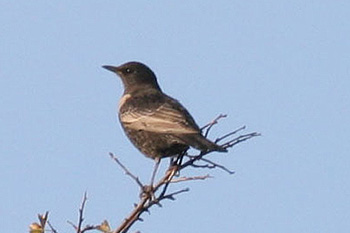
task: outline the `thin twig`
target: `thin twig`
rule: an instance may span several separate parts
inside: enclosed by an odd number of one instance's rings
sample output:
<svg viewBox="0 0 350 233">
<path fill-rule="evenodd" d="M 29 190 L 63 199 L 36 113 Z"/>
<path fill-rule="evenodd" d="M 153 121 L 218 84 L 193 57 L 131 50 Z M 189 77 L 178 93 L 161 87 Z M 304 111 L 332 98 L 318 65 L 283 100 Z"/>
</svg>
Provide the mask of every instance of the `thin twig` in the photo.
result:
<svg viewBox="0 0 350 233">
<path fill-rule="evenodd" d="M 236 172 L 230 170 L 224 166 L 220 164 L 214 162 L 208 159 L 204 158 L 201 159 L 201 160 L 210 164 L 214 167 L 212 168 L 216 168 L 216 167 L 221 169 L 227 172 L 232 175 L 233 174 Z"/>
<path fill-rule="evenodd" d="M 84 213 L 85 205 L 87 201 L 87 192 L 85 192 L 83 198 L 81 206 L 79 209 L 79 214 L 78 225 L 76 225 L 70 221 L 68 220 L 67 222 L 75 229 L 77 233 L 83 233 L 90 230 L 94 230 L 97 229 L 96 226 L 90 225 L 88 225 L 83 228 L 82 229 L 82 225 L 84 220 Z"/>
<path fill-rule="evenodd" d="M 181 170 L 185 168 L 186 167 L 191 166 L 194 162 L 199 160 L 205 155 L 213 151 L 201 151 L 198 155 L 194 156 L 189 156 L 190 159 L 181 165 L 179 170 Z"/>
<path fill-rule="evenodd" d="M 189 188 L 187 188 L 177 191 L 174 192 L 163 196 L 162 199 L 166 199 L 175 200 L 174 196 L 179 194 L 181 193 L 188 192 L 189 190 Z"/>
<path fill-rule="evenodd" d="M 201 128 L 201 132 L 202 131 L 207 128 L 206 132 L 204 133 L 204 137 L 207 137 L 209 133 L 209 132 L 214 125 L 217 124 L 220 119 L 223 118 L 227 117 L 227 115 L 225 114 L 221 114 L 218 116 L 213 120 Z"/>
<path fill-rule="evenodd" d="M 223 136 L 216 139 L 215 142 L 216 143 L 226 138 L 239 132 L 240 131 L 244 130 L 246 127 L 247 126 L 243 126 L 239 128 L 238 129 L 226 134 Z"/>
<path fill-rule="evenodd" d="M 81 233 L 88 232 L 86 231 L 94 230 L 98 229 L 98 227 L 93 225 L 88 225 L 84 227 L 81 231 Z"/>
<path fill-rule="evenodd" d="M 225 114 L 221 114 L 219 115 L 214 119 L 213 120 L 202 127 L 201 126 L 201 130 L 203 130 L 213 124 L 216 124 L 218 120 L 222 118 L 227 117 L 227 115 Z"/>
<path fill-rule="evenodd" d="M 45 228 L 48 218 L 48 216 L 49 212 L 47 211 L 46 210 L 45 214 L 41 215 L 42 214 L 38 214 L 38 218 L 40 222 L 40 224 L 42 228 L 42 229 L 46 229 Z"/>
<path fill-rule="evenodd" d="M 256 132 L 252 132 L 254 133 L 244 134 L 246 135 L 241 135 L 238 137 L 227 142 L 222 145 L 223 148 L 230 148 L 237 144 L 247 140 L 254 137 L 259 136 L 260 136 L 262 135 Z"/>
<path fill-rule="evenodd" d="M 48 219 L 47 223 L 50 228 L 50 230 L 54 233 L 58 233 L 58 232 L 52 225 Z"/>
<path fill-rule="evenodd" d="M 214 162 L 208 159 L 202 157 L 200 160 L 201 161 L 208 163 L 206 164 L 198 164 L 192 163 L 190 166 L 197 168 L 204 168 L 213 169 L 218 168 L 222 170 L 223 170 L 231 175 L 235 173 L 236 172 L 232 171 L 224 166 L 220 164 Z"/>
<path fill-rule="evenodd" d="M 78 228 L 77 227 L 74 223 L 68 220 L 67 221 L 68 225 L 69 224 L 77 231 Z"/>
<path fill-rule="evenodd" d="M 208 174 L 204 176 L 185 177 L 182 177 L 174 179 L 172 179 L 170 183 L 177 183 L 187 181 L 200 180 L 204 180 L 210 178 L 214 178 Z"/>
<path fill-rule="evenodd" d="M 110 152 L 109 154 L 112 159 L 124 170 L 125 174 L 129 176 L 136 182 L 138 186 L 142 189 L 144 186 L 140 181 L 138 177 L 134 175 L 124 166 L 114 154 Z"/>
<path fill-rule="evenodd" d="M 87 199 L 87 192 L 85 192 L 84 195 L 83 200 L 81 206 L 81 208 L 79 210 L 79 217 L 77 229 L 77 233 L 81 233 L 82 231 L 81 226 L 82 228 L 82 224 L 84 220 L 83 214 L 85 206 Z"/>
</svg>

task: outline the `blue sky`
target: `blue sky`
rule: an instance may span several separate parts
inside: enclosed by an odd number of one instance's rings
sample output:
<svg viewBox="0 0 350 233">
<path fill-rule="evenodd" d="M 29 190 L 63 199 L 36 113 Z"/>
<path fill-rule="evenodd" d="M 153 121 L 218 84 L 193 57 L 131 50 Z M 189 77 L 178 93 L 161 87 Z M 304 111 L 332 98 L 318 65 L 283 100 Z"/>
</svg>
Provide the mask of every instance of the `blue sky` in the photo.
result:
<svg viewBox="0 0 350 233">
<path fill-rule="evenodd" d="M 350 227 L 350 171 L 349 141 L 350 121 L 350 29 L 349 25 L 350 3 L 345 1 L 190 1 L 182 2 L 158 1 L 17 1 L 0 1 L 0 91 L 2 95 L 0 102 L 0 155 L 0 232 L 26 232 L 29 224 L 36 221 L 36 214 L 49 210 L 51 222 L 59 232 L 74 232 L 67 220 L 75 222 L 84 191 L 88 191 L 88 201 L 85 215 L 86 223 L 97 224 L 106 218 L 115 228 L 126 215 L 138 199 L 138 187 L 109 159 L 108 152 L 113 152 L 144 181 L 148 181 L 154 163 L 140 154 L 124 136 L 116 116 L 117 103 L 122 93 L 122 86 L 118 78 L 100 67 L 106 64 L 119 64 L 132 60 L 144 62 L 154 70 L 163 90 L 183 103 L 196 119 L 199 125 L 203 125 L 222 112 L 230 115 L 211 132 L 213 138 L 243 125 L 247 125 L 247 132 L 258 131 L 263 135 L 236 147 L 227 154 L 211 154 L 212 158 L 237 172 L 232 176 L 220 171 L 192 170 L 189 175 L 211 174 L 215 179 L 176 185 L 176 188 L 190 187 L 190 192 L 178 196 L 175 202 L 163 202 L 163 208 L 154 208 L 149 215 L 144 215 L 144 222 L 136 224 L 133 229 L 147 232 L 347 232 Z"/>
</svg>

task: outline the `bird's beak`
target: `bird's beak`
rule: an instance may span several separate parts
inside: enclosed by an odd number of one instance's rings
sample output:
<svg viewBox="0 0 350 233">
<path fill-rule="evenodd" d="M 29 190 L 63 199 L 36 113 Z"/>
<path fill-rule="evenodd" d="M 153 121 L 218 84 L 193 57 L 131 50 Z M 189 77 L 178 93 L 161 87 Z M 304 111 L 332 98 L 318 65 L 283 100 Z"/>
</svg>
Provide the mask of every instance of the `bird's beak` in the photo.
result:
<svg viewBox="0 0 350 233">
<path fill-rule="evenodd" d="M 118 68 L 118 67 L 107 65 L 106 65 L 102 66 L 102 67 L 112 72 L 117 73 L 119 69 Z"/>
</svg>

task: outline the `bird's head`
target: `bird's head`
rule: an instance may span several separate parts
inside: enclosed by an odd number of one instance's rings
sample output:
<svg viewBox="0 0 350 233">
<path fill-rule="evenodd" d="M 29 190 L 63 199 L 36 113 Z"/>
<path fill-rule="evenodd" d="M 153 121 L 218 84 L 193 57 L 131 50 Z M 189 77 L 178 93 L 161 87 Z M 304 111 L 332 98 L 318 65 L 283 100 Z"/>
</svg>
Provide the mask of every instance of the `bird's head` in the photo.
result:
<svg viewBox="0 0 350 233">
<path fill-rule="evenodd" d="M 106 65 L 102 67 L 117 74 L 122 80 L 124 86 L 125 92 L 129 93 L 137 90 L 144 89 L 150 89 L 148 88 L 160 90 L 157 80 L 155 75 L 151 69 L 145 65 L 139 62 L 129 62 L 118 66 L 112 66 Z"/>
</svg>

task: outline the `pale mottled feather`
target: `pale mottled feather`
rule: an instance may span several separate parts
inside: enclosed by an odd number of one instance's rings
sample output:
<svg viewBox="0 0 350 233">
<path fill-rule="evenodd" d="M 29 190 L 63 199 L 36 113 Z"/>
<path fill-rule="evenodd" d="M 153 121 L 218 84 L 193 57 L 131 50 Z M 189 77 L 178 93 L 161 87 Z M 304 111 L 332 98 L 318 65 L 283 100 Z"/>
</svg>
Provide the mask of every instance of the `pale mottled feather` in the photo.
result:
<svg viewBox="0 0 350 233">
<path fill-rule="evenodd" d="M 153 111 L 141 110 L 124 112 L 121 116 L 121 122 L 126 126 L 130 128 L 138 130 L 142 130 L 150 132 L 164 133 L 179 134 L 195 134 L 199 133 L 198 129 L 188 124 L 184 117 L 183 112 L 177 110 L 166 104 L 160 105 L 160 107 Z"/>
</svg>

